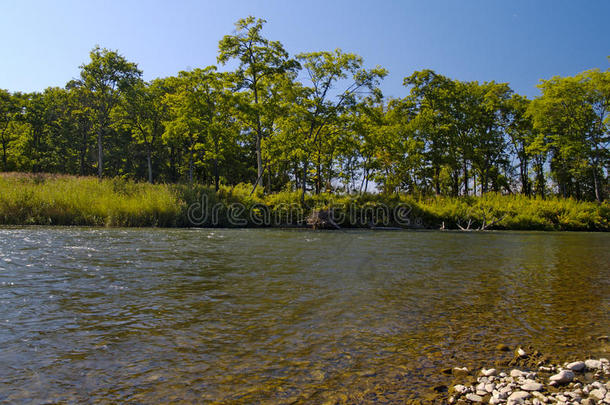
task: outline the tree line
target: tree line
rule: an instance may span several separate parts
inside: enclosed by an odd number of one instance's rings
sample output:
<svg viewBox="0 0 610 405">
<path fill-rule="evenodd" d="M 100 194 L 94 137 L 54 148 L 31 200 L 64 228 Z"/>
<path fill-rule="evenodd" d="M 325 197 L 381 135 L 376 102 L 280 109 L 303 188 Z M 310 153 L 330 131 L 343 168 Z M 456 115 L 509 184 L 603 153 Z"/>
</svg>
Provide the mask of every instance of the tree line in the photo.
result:
<svg viewBox="0 0 610 405">
<path fill-rule="evenodd" d="M 378 86 L 388 72 L 382 67 L 367 69 L 361 56 L 339 50 L 289 55 L 280 42 L 269 40 L 263 34 L 264 20 L 251 17 L 237 21 L 234 33 L 219 40 L 218 64 L 236 63 L 234 71 L 221 71 L 215 66 L 181 71 L 175 76 L 144 81 L 137 65 L 115 51 L 96 47 L 90 52 L 90 60 L 81 66 L 80 76 L 62 88 L 52 87 L 41 92 L 23 93 L 0 90 L 0 170 L 125 177 L 156 182 L 197 182 L 216 186 L 248 182 L 269 192 L 281 191 L 362 193 L 375 189 L 387 193 L 402 192 L 424 195 L 479 195 L 490 191 L 545 196 L 552 194 L 580 199 L 603 201 L 609 195 L 610 71 L 590 70 L 571 77 L 555 77 L 540 82 L 541 95 L 532 100 L 515 93 L 507 83 L 454 80 L 430 70 L 417 71 L 404 79 L 406 97 L 385 99 Z"/>
</svg>

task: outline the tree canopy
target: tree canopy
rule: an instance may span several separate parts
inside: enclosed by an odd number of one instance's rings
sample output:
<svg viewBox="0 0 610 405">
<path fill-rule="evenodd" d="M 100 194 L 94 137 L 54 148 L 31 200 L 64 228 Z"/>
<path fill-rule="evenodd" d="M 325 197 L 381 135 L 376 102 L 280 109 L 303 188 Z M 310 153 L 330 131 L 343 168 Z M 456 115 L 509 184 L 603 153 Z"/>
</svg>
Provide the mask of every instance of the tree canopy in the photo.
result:
<svg viewBox="0 0 610 405">
<path fill-rule="evenodd" d="M 361 56 L 339 49 L 290 55 L 279 41 L 269 39 L 264 35 L 265 20 L 249 17 L 235 23 L 235 31 L 219 40 L 217 61 L 223 66 L 235 66 L 232 71 L 210 66 L 183 71 L 174 76 L 144 81 L 140 68 L 117 51 L 94 47 L 79 76 L 61 88 L 49 88 L 42 92 L 25 93 L 0 90 L 0 170 L 123 177 L 151 182 L 196 182 L 218 186 L 250 183 L 271 192 L 283 191 L 360 193 L 375 190 L 386 193 L 406 192 L 421 195 L 479 195 L 487 192 L 547 196 L 552 194 L 597 202 L 608 198 L 610 187 L 610 71 L 590 70 L 568 77 L 556 77 L 539 81 L 540 95 L 532 100 L 515 93 L 507 83 L 456 80 L 428 69 L 406 74 L 404 97 L 385 98 L 378 87 L 388 72 L 380 66 L 368 67 Z"/>
</svg>

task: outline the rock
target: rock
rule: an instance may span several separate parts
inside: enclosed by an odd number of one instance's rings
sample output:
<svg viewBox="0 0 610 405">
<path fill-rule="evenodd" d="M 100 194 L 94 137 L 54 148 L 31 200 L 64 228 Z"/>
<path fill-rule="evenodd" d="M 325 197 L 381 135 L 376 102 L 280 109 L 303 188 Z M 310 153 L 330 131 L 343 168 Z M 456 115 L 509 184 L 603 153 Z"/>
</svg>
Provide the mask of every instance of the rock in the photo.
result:
<svg viewBox="0 0 610 405">
<path fill-rule="evenodd" d="M 481 396 L 474 394 L 470 393 L 466 395 L 466 399 L 472 402 L 483 402 L 483 398 Z"/>
<path fill-rule="evenodd" d="M 516 352 L 516 354 L 520 357 L 526 357 L 527 355 L 525 351 L 521 348 L 518 348 Z"/>
<path fill-rule="evenodd" d="M 527 380 L 521 385 L 521 389 L 525 391 L 538 391 L 542 390 L 543 386 L 542 384 L 537 382 L 533 380 Z"/>
<path fill-rule="evenodd" d="M 481 373 L 482 375 L 487 377 L 491 376 L 495 376 L 497 375 L 497 371 L 495 368 L 487 369 L 483 368 L 481 371 Z"/>
<path fill-rule="evenodd" d="M 523 376 L 523 372 L 517 369 L 513 369 L 512 371 L 511 369 L 510 375 L 511 377 L 515 378 Z"/>
<path fill-rule="evenodd" d="M 466 367 L 461 368 L 457 367 L 454 367 L 453 370 L 453 375 L 458 376 L 465 376 L 469 375 L 469 369 Z"/>
<path fill-rule="evenodd" d="M 575 376 L 573 372 L 569 370 L 564 370 L 550 377 L 550 382 L 555 382 L 559 384 L 566 384 L 570 382 L 574 379 Z"/>
<path fill-rule="evenodd" d="M 531 395 L 529 392 L 521 391 L 516 391 L 509 396 L 507 402 L 509 405 L 514 404 L 519 404 L 524 403 L 525 400 L 531 397 Z"/>
<path fill-rule="evenodd" d="M 602 364 L 600 360 L 589 359 L 584 362 L 587 369 L 594 370 L 598 369 L 602 367 Z"/>
<path fill-rule="evenodd" d="M 580 405 L 595 405 L 595 401 L 592 400 L 592 399 L 586 398 L 588 399 L 583 399 L 580 403 Z"/>
<path fill-rule="evenodd" d="M 567 364 L 566 368 L 576 372 L 584 370 L 585 366 L 585 362 L 581 361 L 577 361 Z"/>
<path fill-rule="evenodd" d="M 453 389 L 456 393 L 463 394 L 466 392 L 467 392 L 467 387 L 463 386 L 465 385 L 458 384 L 453 387 Z"/>
<path fill-rule="evenodd" d="M 485 384 L 484 389 L 487 393 L 492 393 L 494 390 L 496 385 L 493 383 L 487 383 L 489 384 Z"/>
<path fill-rule="evenodd" d="M 598 388 L 591 391 L 590 390 L 589 396 L 592 398 L 600 401 L 604 399 L 606 392 L 601 389 Z"/>
</svg>

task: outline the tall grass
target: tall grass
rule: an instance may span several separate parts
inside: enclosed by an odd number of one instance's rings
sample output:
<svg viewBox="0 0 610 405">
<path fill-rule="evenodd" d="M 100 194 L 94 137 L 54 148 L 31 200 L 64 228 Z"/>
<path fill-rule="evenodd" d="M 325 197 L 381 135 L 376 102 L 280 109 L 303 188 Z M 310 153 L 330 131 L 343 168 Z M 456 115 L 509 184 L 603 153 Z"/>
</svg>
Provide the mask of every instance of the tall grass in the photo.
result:
<svg viewBox="0 0 610 405">
<path fill-rule="evenodd" d="M 487 229 L 603 231 L 610 231 L 610 205 L 556 198 L 543 199 L 512 195 L 487 194 L 479 197 L 437 197 L 417 198 L 406 195 L 392 195 L 366 194 L 359 196 L 329 194 L 307 195 L 303 206 L 300 202 L 300 193 L 287 191 L 267 195 L 259 188 L 253 193 L 250 183 L 223 187 L 217 192 L 206 186 L 175 185 L 138 183 L 117 178 L 100 180 L 90 177 L 5 173 L 0 175 L 0 225 L 70 225 L 124 227 L 152 226 L 165 227 L 181 227 L 192 226 L 187 214 L 189 206 L 206 198 L 209 206 L 217 206 L 218 221 L 212 222 L 211 216 L 201 226 L 232 226 L 226 218 L 232 204 L 240 205 L 245 209 L 237 215 L 246 226 L 261 226 L 260 222 L 253 220 L 251 213 L 265 210 L 276 219 L 271 225 L 281 226 L 305 224 L 293 222 L 283 211 L 288 207 L 300 207 L 304 219 L 313 209 L 334 208 L 367 220 L 355 224 L 345 221 L 341 226 L 403 225 L 393 217 L 393 209 L 399 205 L 408 208 L 408 217 L 413 220 L 409 225 L 418 227 L 456 229 L 470 225 L 471 230 L 487 224 Z M 390 216 L 383 225 L 366 216 L 382 205 L 389 208 Z"/>
<path fill-rule="evenodd" d="M 136 183 L 119 179 L 106 179 L 101 181 L 91 177 L 55 176 L 41 175 L 7 174 L 0 176 L 0 223 L 5 224 L 74 225 L 107 226 L 154 226 L 169 227 L 177 225 L 177 220 L 184 210 L 184 203 L 170 186 Z"/>
</svg>

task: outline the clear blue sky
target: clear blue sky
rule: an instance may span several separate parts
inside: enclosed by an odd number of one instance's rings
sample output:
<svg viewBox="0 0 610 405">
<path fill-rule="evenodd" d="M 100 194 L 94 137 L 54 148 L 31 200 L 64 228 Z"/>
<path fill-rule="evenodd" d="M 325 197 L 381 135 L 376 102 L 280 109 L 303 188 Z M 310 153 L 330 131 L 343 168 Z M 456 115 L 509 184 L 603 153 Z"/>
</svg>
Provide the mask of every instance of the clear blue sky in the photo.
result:
<svg viewBox="0 0 610 405">
<path fill-rule="evenodd" d="M 401 79 L 416 70 L 429 68 L 456 79 L 509 82 L 515 91 L 533 97 L 539 93 L 535 86 L 538 80 L 556 75 L 571 75 L 590 68 L 610 68 L 610 1 L 510 0 L 335 1 L 331 0 L 279 1 L 231 0 L 202 1 L 68 0 L 31 1 L 25 0 L 0 0 L 0 87 L 14 91 L 41 90 L 49 86 L 61 86 L 79 74 L 78 66 L 87 61 L 89 50 L 96 44 L 119 51 L 130 60 L 138 63 L 146 79 L 177 74 L 179 70 L 216 64 L 217 46 L 219 39 L 233 30 L 233 23 L 239 18 L 251 15 L 267 19 L 266 33 L 268 38 L 281 41 L 290 53 L 340 48 L 363 56 L 368 66 L 381 65 L 390 71 L 382 87 L 387 96 L 401 97 L 405 94 Z"/>
</svg>

